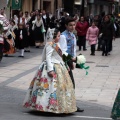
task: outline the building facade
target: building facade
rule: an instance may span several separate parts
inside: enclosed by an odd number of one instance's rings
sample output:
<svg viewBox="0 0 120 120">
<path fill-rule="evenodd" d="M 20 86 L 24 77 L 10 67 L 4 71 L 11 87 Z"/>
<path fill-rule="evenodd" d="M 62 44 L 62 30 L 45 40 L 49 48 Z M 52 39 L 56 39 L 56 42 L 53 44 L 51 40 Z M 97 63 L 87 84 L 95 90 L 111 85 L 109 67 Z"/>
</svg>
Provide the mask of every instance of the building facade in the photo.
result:
<svg viewBox="0 0 120 120">
<path fill-rule="evenodd" d="M 24 13 L 26 11 L 31 12 L 33 10 L 39 9 L 40 10 L 44 10 L 48 12 L 48 11 L 52 13 L 54 13 L 56 9 L 63 7 L 62 6 L 62 0 L 21 0 L 22 2 L 22 8 L 21 9 Z"/>
<path fill-rule="evenodd" d="M 51 12 L 53 15 L 56 11 L 56 9 L 62 8 L 63 5 L 62 0 L 0 0 L 0 8 L 4 8 L 2 7 L 8 8 L 6 9 L 10 12 L 7 13 L 11 13 L 7 16 L 9 16 L 9 18 L 13 16 L 14 14 L 18 14 L 21 9 L 24 13 L 26 11 L 30 12 L 37 9 L 41 10 L 45 10 L 47 12 Z M 15 7 L 19 4 L 16 3 L 20 3 L 21 5 L 17 8 Z M 7 7 L 7 3 L 9 3 L 9 7 Z M 13 4 L 14 2 L 14 6 Z"/>
<path fill-rule="evenodd" d="M 85 16 L 87 16 L 91 14 L 96 15 L 101 14 L 99 13 L 105 12 L 105 14 L 111 14 L 115 12 L 118 13 L 119 12 L 118 9 L 118 4 L 120 0 L 78 0 L 74 0 L 74 13 L 78 12 L 80 14 L 82 4 L 83 4 L 82 2 L 84 1 L 84 11 Z"/>
</svg>

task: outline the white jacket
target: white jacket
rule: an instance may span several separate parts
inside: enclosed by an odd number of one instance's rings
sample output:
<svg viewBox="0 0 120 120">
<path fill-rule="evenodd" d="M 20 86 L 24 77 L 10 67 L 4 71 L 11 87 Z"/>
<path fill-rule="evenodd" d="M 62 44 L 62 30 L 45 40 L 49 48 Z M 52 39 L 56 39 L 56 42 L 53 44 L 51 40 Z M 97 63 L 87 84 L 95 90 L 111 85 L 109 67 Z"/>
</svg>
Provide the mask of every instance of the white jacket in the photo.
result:
<svg viewBox="0 0 120 120">
<path fill-rule="evenodd" d="M 53 69 L 54 67 L 54 63 L 63 64 L 65 63 L 63 62 L 62 58 L 52 46 L 47 43 L 43 51 L 42 58 L 42 62 L 46 60 L 47 64 L 47 71 L 49 72 L 55 69 Z M 67 53 L 63 52 L 63 54 L 68 55 Z M 59 47 L 59 44 L 58 45 Z"/>
</svg>

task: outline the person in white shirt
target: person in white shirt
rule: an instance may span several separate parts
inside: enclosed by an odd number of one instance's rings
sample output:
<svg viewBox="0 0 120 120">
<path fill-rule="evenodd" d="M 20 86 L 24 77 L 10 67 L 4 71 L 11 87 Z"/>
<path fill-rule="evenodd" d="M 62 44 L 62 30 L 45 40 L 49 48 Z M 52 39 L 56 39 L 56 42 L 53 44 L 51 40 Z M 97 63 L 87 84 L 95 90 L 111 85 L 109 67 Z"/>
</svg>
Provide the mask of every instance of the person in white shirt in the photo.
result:
<svg viewBox="0 0 120 120">
<path fill-rule="evenodd" d="M 75 31 L 75 20 L 71 18 L 68 18 L 65 23 L 66 29 L 65 31 L 61 33 L 61 36 L 59 42 L 61 49 L 66 52 L 74 58 L 76 58 L 76 38 L 74 34 L 73 33 L 74 29 Z M 70 61 L 66 64 L 68 64 L 70 71 L 69 69 L 69 74 L 71 78 L 74 88 L 75 88 L 75 83 L 72 71 L 74 68 L 73 62 L 71 61 Z M 77 108 L 77 112 L 83 112 L 84 110 L 79 108 L 78 106 Z"/>
</svg>

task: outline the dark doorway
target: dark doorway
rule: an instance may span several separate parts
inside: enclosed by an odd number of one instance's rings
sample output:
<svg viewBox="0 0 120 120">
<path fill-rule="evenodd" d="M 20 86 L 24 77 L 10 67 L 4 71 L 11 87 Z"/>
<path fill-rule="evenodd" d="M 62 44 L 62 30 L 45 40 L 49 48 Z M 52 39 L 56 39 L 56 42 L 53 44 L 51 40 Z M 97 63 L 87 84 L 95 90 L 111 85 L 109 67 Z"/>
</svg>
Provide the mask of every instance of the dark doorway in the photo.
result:
<svg viewBox="0 0 120 120">
<path fill-rule="evenodd" d="M 51 12 L 51 2 L 47 1 L 43 1 L 43 10 L 45 10 L 47 12 Z"/>
<path fill-rule="evenodd" d="M 73 10 L 74 4 L 74 0 L 64 0 L 64 10 L 70 14 L 71 15 L 73 15 Z"/>
<path fill-rule="evenodd" d="M 54 0 L 54 5 L 55 11 L 58 7 L 58 0 Z"/>
</svg>

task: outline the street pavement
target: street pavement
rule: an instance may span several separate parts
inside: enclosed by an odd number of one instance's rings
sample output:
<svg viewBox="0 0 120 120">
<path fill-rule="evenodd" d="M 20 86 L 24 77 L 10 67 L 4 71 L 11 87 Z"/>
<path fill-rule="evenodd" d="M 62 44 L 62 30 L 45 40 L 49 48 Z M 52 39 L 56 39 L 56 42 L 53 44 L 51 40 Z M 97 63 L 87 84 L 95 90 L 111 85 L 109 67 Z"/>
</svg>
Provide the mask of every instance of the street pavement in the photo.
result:
<svg viewBox="0 0 120 120">
<path fill-rule="evenodd" d="M 81 53 L 86 56 L 87 62 L 86 61 L 86 66 L 90 66 L 90 70 L 89 68 L 87 76 L 85 70 L 77 69 L 73 70 L 76 85 L 76 89 L 75 90 L 76 94 L 77 106 L 86 110 L 82 113 L 76 112 L 72 114 L 62 114 L 58 115 L 47 113 L 43 113 L 26 109 L 22 107 L 22 103 L 24 99 L 27 89 L 39 66 L 41 62 L 41 59 L 42 49 L 32 48 L 30 53 L 25 53 L 25 58 L 20 58 L 18 57 L 19 53 L 18 51 L 15 55 L 8 57 L 4 57 L 1 63 L 0 64 L 0 120 L 35 120 L 33 119 L 40 120 L 55 119 L 60 120 L 58 119 L 75 120 L 111 120 L 110 115 L 113 104 L 118 90 L 120 85 L 120 54 L 119 56 L 120 48 L 120 42 L 119 44 L 120 39 L 116 39 L 116 41 L 113 41 L 113 50 L 109 56 L 103 56 L 101 55 L 101 51 L 96 51 L 95 56 L 90 56 L 90 48 L 88 44 L 87 47 L 88 51 L 77 51 L 77 54 Z"/>
</svg>

